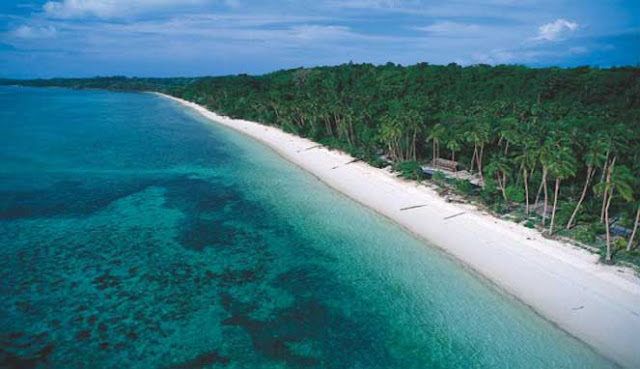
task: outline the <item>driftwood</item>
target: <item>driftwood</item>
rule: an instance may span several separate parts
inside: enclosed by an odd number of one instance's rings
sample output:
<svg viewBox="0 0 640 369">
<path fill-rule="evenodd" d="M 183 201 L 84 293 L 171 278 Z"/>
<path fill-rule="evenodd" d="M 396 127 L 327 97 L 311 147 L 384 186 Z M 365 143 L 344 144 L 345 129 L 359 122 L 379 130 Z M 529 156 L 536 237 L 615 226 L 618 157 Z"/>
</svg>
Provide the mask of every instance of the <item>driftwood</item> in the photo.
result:
<svg viewBox="0 0 640 369">
<path fill-rule="evenodd" d="M 354 159 L 346 163 L 335 166 L 330 169 L 333 169 L 331 170 L 336 169 L 340 167 L 343 166 L 356 162 L 360 161 L 362 159 Z"/>
<path fill-rule="evenodd" d="M 414 209 L 429 206 L 425 204 L 421 204 L 423 205 L 417 205 L 401 208 L 400 211 L 402 211 Z"/>
<path fill-rule="evenodd" d="M 316 145 L 303 149 L 299 150 L 296 151 L 298 152 L 307 151 L 323 146 L 320 144 Z"/>
<path fill-rule="evenodd" d="M 446 220 L 456 217 L 460 216 L 466 213 L 467 212 L 461 212 L 459 213 L 445 217 L 442 219 Z"/>
</svg>

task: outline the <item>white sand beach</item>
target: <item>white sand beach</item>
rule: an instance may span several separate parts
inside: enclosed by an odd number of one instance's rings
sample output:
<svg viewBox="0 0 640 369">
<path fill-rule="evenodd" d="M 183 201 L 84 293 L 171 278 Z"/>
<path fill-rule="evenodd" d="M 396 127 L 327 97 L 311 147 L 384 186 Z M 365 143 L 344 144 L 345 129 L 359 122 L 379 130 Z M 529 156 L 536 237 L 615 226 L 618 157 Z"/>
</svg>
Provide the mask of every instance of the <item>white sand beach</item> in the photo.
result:
<svg viewBox="0 0 640 369">
<path fill-rule="evenodd" d="M 597 256 L 571 245 L 543 238 L 539 232 L 508 221 L 501 220 L 470 205 L 450 203 L 426 186 L 396 178 L 385 170 L 374 168 L 362 162 L 349 163 L 354 159 L 347 154 L 319 146 L 312 141 L 283 132 L 279 129 L 243 120 L 237 120 L 217 115 L 196 104 L 165 95 L 162 95 L 195 110 L 213 122 L 227 126 L 256 139 L 271 148 L 290 161 L 311 173 L 328 185 L 398 223 L 416 235 L 441 248 L 569 333 L 587 343 L 604 355 L 627 367 L 640 369 L 640 280 L 629 270 L 615 266 L 607 266 L 597 263 Z M 401 211 L 400 209 L 418 205 L 423 206 Z"/>
</svg>

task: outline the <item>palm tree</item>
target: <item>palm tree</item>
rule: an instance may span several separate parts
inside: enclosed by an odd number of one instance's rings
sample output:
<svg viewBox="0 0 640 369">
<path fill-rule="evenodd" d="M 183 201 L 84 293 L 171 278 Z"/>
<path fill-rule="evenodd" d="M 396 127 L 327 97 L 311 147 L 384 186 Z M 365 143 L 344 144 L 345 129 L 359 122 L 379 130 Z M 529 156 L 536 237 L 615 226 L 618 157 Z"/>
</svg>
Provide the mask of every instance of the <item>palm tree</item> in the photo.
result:
<svg viewBox="0 0 640 369">
<path fill-rule="evenodd" d="M 446 144 L 446 148 L 450 150 L 451 152 L 451 160 L 455 162 L 455 153 L 461 149 L 461 146 L 459 142 L 459 138 L 457 132 L 449 132 L 449 137 Z"/>
<path fill-rule="evenodd" d="M 639 205 L 637 210 L 633 229 L 627 244 L 626 250 L 629 251 L 633 248 L 633 242 L 638 229 L 639 224 L 640 220 L 640 205 Z"/>
<path fill-rule="evenodd" d="M 626 147 L 627 138 L 630 134 L 627 128 L 620 124 L 612 126 L 606 134 L 607 138 L 605 142 L 606 146 L 606 158 L 603 169 L 601 183 L 605 180 L 608 167 L 615 163 L 617 154 Z M 600 222 L 605 222 L 605 211 L 608 201 L 609 194 L 605 191 L 603 194 Z M 611 155 L 613 155 L 613 159 L 611 159 Z"/>
<path fill-rule="evenodd" d="M 539 196 L 542 190 L 544 197 L 544 204 L 542 218 L 542 226 L 545 227 L 546 225 L 546 220 L 548 205 L 548 193 L 547 184 L 548 170 L 551 163 L 551 156 L 553 152 L 553 148 L 547 141 L 538 151 L 538 159 L 541 165 L 542 169 L 542 176 L 540 185 L 534 206 L 537 210 Z"/>
<path fill-rule="evenodd" d="M 439 150 L 440 142 L 444 139 L 446 131 L 443 125 L 437 122 L 431 129 L 427 138 L 427 141 L 432 141 L 433 145 L 433 150 L 432 165 L 435 166 L 435 162 L 438 157 L 439 159 Z"/>
<path fill-rule="evenodd" d="M 585 156 L 585 162 L 587 169 L 585 183 L 579 200 L 566 226 L 566 230 L 572 228 L 576 217 L 581 206 L 585 199 L 589 186 L 595 175 L 597 169 L 602 167 L 606 159 L 606 145 L 601 136 L 599 135 L 593 139 Z"/>
<path fill-rule="evenodd" d="M 507 117 L 500 120 L 498 130 L 499 144 L 505 141 L 504 151 L 504 155 L 508 155 L 508 153 L 510 142 L 513 142 L 516 138 L 517 133 L 516 128 L 518 124 L 518 120 L 513 117 Z"/>
<path fill-rule="evenodd" d="M 474 150 L 469 170 L 472 171 L 475 163 L 482 182 L 484 180 L 482 168 L 484 146 L 489 140 L 490 127 L 486 121 L 472 121 L 471 126 L 467 133 L 467 141 L 474 143 Z"/>
<path fill-rule="evenodd" d="M 397 161 L 403 161 L 399 148 L 399 140 L 402 133 L 399 127 L 395 118 L 388 115 L 385 115 L 382 120 L 382 124 L 380 130 L 380 138 L 387 146 L 389 154 L 392 160 Z"/>
<path fill-rule="evenodd" d="M 531 138 L 527 138 L 522 140 L 524 141 L 520 144 L 521 149 L 520 153 L 515 156 L 515 162 L 518 163 L 523 174 L 524 187 L 525 191 L 525 200 L 526 204 L 525 208 L 525 212 L 528 216 L 530 210 L 529 201 L 529 190 L 528 186 L 529 174 L 534 167 L 536 163 L 537 159 L 537 155 L 536 151 L 534 147 L 535 143 Z"/>
<path fill-rule="evenodd" d="M 413 110 L 404 110 L 402 115 L 403 129 L 405 133 L 406 142 L 407 148 L 407 158 L 415 161 L 417 156 L 417 138 L 420 131 L 422 127 L 421 122 L 421 116 L 417 111 Z"/>
<path fill-rule="evenodd" d="M 505 201 L 509 201 L 506 194 L 506 185 L 508 176 L 511 172 L 511 166 L 509 160 L 505 155 L 501 154 L 496 154 L 492 156 L 490 164 L 486 168 L 487 174 L 495 176 L 499 188 Z"/>
<path fill-rule="evenodd" d="M 633 244 L 635 236 L 639 227 L 640 219 L 640 204 L 639 202 L 637 209 L 633 229 L 628 241 L 627 244 L 626 250 L 630 252 L 633 247 L 634 248 Z M 640 183 L 640 178 L 638 178 L 638 174 L 640 174 L 640 169 L 639 156 L 637 153 L 633 160 L 635 164 L 634 169 L 635 179 L 635 184 L 634 188 L 638 191 L 639 190 L 638 186 Z"/>
<path fill-rule="evenodd" d="M 612 260 L 609 212 L 610 206 L 615 193 L 618 193 L 621 197 L 627 201 L 632 201 L 633 197 L 633 191 L 631 183 L 633 182 L 634 178 L 630 170 L 625 166 L 615 166 L 616 160 L 615 157 L 608 167 L 605 182 L 599 184 L 596 189 L 605 193 L 607 200 L 604 211 L 606 235 L 606 248 L 605 261 L 610 264 Z"/>
<path fill-rule="evenodd" d="M 553 235 L 553 230 L 559 192 L 560 184 L 562 180 L 571 177 L 575 175 L 576 163 L 573 153 L 569 148 L 564 147 L 554 152 L 553 159 L 549 164 L 548 169 L 549 173 L 555 178 L 555 186 L 554 199 L 550 224 L 548 233 Z"/>
</svg>

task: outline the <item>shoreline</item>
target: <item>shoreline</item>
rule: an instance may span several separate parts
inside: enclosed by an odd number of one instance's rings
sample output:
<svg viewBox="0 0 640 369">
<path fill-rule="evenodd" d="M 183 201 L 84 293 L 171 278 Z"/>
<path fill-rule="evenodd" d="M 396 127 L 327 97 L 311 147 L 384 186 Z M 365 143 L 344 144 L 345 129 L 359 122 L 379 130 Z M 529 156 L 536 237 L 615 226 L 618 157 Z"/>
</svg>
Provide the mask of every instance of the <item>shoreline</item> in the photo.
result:
<svg viewBox="0 0 640 369">
<path fill-rule="evenodd" d="M 397 223 L 411 233 L 446 252 L 565 331 L 589 345 L 601 354 L 625 366 L 640 367 L 640 351 L 636 348 L 640 339 L 640 279 L 626 270 L 597 263 L 598 257 L 574 246 L 545 238 L 538 232 L 480 211 L 472 205 L 448 203 L 432 189 L 416 183 L 402 180 L 382 169 L 374 168 L 363 162 L 350 162 L 354 159 L 347 154 L 321 146 L 310 140 L 286 133 L 277 128 L 257 123 L 220 116 L 199 105 L 167 95 L 155 93 L 194 110 L 215 124 L 222 124 L 261 142 L 289 161 L 307 171 L 329 186 Z"/>
</svg>

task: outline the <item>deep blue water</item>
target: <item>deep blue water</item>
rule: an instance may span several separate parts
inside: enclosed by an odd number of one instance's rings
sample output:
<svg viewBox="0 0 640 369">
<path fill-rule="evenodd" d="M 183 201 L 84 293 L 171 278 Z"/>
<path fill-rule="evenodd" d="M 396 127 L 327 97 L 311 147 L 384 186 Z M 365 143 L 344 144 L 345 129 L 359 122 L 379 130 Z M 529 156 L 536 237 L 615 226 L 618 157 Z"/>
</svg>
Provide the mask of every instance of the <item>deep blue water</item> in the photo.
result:
<svg viewBox="0 0 640 369">
<path fill-rule="evenodd" d="M 390 222 L 337 193 L 249 138 L 206 122 L 173 102 L 148 94 L 1 87 L 0 98 L 0 368 L 18 368 L 609 368 L 612 364 L 435 249 L 409 235 Z"/>
</svg>

